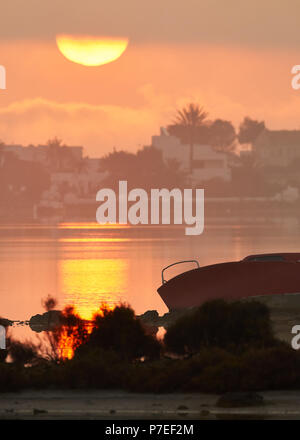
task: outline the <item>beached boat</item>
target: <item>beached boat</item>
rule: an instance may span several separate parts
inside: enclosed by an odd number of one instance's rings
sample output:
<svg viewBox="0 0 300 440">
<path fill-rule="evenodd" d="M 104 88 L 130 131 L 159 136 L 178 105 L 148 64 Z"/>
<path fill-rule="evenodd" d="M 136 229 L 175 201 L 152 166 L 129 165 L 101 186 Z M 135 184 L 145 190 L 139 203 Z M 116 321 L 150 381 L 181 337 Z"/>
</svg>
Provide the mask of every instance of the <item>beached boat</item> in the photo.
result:
<svg viewBox="0 0 300 440">
<path fill-rule="evenodd" d="M 219 298 L 228 299 L 240 299 L 240 298 L 270 295 L 293 294 L 300 293 L 300 253 L 277 253 L 275 254 L 268 254 L 250 255 L 240 261 L 215 264 L 202 267 L 201 268 L 197 260 L 182 261 L 169 265 L 162 270 L 162 284 L 157 291 L 169 309 L 176 309 L 196 306 L 200 305 L 205 301 Z M 175 265 L 189 262 L 196 264 L 197 267 L 182 273 L 166 281 L 165 276 L 166 270 Z"/>
</svg>

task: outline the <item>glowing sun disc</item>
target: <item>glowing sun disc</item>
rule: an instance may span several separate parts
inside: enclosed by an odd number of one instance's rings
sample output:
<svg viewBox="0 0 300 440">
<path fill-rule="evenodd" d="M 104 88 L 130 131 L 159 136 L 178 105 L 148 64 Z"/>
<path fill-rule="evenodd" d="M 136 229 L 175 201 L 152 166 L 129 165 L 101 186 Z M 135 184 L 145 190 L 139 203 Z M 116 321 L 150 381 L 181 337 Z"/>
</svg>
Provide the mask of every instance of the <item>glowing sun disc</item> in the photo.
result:
<svg viewBox="0 0 300 440">
<path fill-rule="evenodd" d="M 97 66 L 109 63 L 119 58 L 126 49 L 128 44 L 128 38 L 122 38 L 95 37 L 89 36 L 75 36 L 62 34 L 56 36 L 56 43 L 61 53 L 69 60 L 73 62 L 87 66 Z"/>
</svg>

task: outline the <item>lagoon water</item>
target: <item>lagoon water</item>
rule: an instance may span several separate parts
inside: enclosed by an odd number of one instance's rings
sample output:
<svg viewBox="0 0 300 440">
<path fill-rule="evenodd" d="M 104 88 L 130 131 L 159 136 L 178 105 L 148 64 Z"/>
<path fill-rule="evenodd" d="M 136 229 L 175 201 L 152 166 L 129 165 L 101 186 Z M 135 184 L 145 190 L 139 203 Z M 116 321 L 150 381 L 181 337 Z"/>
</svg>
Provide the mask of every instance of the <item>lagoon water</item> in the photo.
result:
<svg viewBox="0 0 300 440">
<path fill-rule="evenodd" d="M 131 226 L 117 225 L 101 226 L 96 223 L 20 224 L 0 225 L 0 316 L 16 320 L 26 320 L 35 314 L 43 312 L 42 300 L 49 295 L 58 299 L 58 308 L 73 304 L 82 317 L 89 318 L 102 302 L 111 305 L 122 301 L 130 304 L 138 314 L 155 309 L 161 314 L 166 312 L 167 308 L 155 290 L 161 285 L 161 269 L 172 262 L 188 259 L 197 259 L 201 265 L 230 260 L 238 260 L 251 253 L 274 252 L 300 252 L 300 224 L 296 218 L 242 220 L 238 218 L 229 221 L 224 219 L 207 219 L 203 235 L 187 237 L 184 233 L 184 226 Z M 193 266 L 188 264 L 171 269 L 167 274 L 167 278 Z"/>
</svg>

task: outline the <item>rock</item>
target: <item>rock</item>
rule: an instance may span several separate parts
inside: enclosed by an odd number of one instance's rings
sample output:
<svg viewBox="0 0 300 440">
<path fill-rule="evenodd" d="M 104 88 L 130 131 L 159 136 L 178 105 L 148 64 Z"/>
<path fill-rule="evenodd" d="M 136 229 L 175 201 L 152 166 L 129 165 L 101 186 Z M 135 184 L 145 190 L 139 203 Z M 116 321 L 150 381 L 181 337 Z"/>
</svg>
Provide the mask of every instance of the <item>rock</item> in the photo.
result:
<svg viewBox="0 0 300 440">
<path fill-rule="evenodd" d="M 50 310 L 41 315 L 39 314 L 32 316 L 29 322 L 29 325 L 32 330 L 36 332 L 47 331 L 52 330 L 60 326 L 62 323 L 63 316 L 61 311 L 57 310 Z"/>
<path fill-rule="evenodd" d="M 13 325 L 13 321 L 9 320 L 10 319 L 0 318 L 0 325 L 4 326 L 5 327 L 11 326 Z"/>
<path fill-rule="evenodd" d="M 183 405 L 179 405 L 177 408 L 177 410 L 186 410 L 189 408 L 187 406 Z"/>
<path fill-rule="evenodd" d="M 160 318 L 158 312 L 155 310 L 150 310 L 148 311 L 147 311 L 143 314 L 137 317 L 144 323 L 144 324 L 156 326 Z"/>
<path fill-rule="evenodd" d="M 42 414 L 46 414 L 48 411 L 43 409 L 33 408 L 33 414 L 36 415 Z"/>
<path fill-rule="evenodd" d="M 195 307 L 191 308 L 171 310 L 167 313 L 166 312 L 163 316 L 159 316 L 158 312 L 155 310 L 146 311 L 143 315 L 138 316 L 142 323 L 147 325 L 151 327 L 163 327 L 166 329 L 176 322 L 180 318 L 185 315 L 190 313 L 195 310 Z"/>
<path fill-rule="evenodd" d="M 260 406 L 264 404 L 264 400 L 262 396 L 254 392 L 228 392 L 221 396 L 218 400 L 216 404 L 217 407 L 229 408 L 242 407 L 256 406 Z"/>
<path fill-rule="evenodd" d="M 194 311 L 197 307 L 193 307 L 189 308 L 186 308 L 170 310 L 169 312 L 163 315 L 160 319 L 160 325 L 164 327 L 166 329 L 174 324 L 179 319 L 189 314 Z"/>
</svg>

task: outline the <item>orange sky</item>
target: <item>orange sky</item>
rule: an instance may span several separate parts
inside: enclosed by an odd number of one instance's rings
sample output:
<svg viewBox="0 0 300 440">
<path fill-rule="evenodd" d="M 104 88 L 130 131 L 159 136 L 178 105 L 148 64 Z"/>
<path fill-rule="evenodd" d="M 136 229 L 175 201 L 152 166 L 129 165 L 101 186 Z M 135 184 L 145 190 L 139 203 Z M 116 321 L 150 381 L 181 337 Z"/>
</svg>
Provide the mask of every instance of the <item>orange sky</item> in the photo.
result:
<svg viewBox="0 0 300 440">
<path fill-rule="evenodd" d="M 158 133 L 160 125 L 167 125 L 172 119 L 175 109 L 192 100 L 201 103 L 209 113 L 210 118 L 221 118 L 230 120 L 237 126 L 245 115 L 264 120 L 269 128 L 300 128 L 299 108 L 300 92 L 291 88 L 291 67 L 300 63 L 299 51 L 291 45 L 284 47 L 271 47 L 240 44 L 238 38 L 233 42 L 170 41 L 130 41 L 127 50 L 118 60 L 104 66 L 88 67 L 75 64 L 65 59 L 57 49 L 54 37 L 40 38 L 4 38 L 0 39 L 0 64 L 5 66 L 7 73 L 7 91 L 0 90 L 0 139 L 6 142 L 23 143 L 44 143 L 48 138 L 57 136 L 72 145 L 83 145 L 90 156 L 99 156 L 115 147 L 134 151 L 142 145 L 151 143 L 151 135 Z"/>
</svg>

